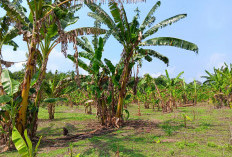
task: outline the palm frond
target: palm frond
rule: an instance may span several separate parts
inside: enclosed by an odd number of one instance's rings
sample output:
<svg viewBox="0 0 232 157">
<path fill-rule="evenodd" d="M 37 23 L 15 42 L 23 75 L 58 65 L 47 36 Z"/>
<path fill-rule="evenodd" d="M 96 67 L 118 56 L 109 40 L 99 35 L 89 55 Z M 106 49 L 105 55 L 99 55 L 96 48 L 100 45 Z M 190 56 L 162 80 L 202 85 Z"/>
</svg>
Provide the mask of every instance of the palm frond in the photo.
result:
<svg viewBox="0 0 232 157">
<path fill-rule="evenodd" d="M 105 58 L 104 60 L 108 68 L 113 75 L 115 73 L 115 69 L 116 69 L 114 65 L 113 65 L 111 61 Z"/>
<path fill-rule="evenodd" d="M 144 49 L 140 48 L 139 51 L 139 53 L 143 55 L 157 58 L 164 62 L 164 63 L 168 65 L 169 64 L 169 60 L 168 57 L 165 56 L 161 54 L 156 51 L 149 49 Z"/>
<path fill-rule="evenodd" d="M 97 49 L 98 45 L 98 35 L 94 35 L 93 38 L 92 43 L 94 47 L 94 49 Z M 99 28 L 101 28 L 101 22 L 99 20 L 95 20 L 94 25 L 94 27 Z"/>
<path fill-rule="evenodd" d="M 17 45 L 18 44 L 13 41 L 13 40 L 9 40 L 11 41 L 4 42 L 4 46 L 5 45 L 13 46 L 13 50 L 16 51 L 19 46 Z"/>
<path fill-rule="evenodd" d="M 124 41 L 127 36 L 125 35 L 124 20 L 122 18 L 122 14 L 124 14 L 122 10 L 122 13 L 121 10 L 119 8 L 117 3 L 115 3 L 111 2 L 110 4 L 109 2 L 109 6 L 111 13 L 112 17 L 113 16 L 115 24 L 118 26 L 116 27 L 120 29 L 117 31 L 118 36 L 119 36 L 121 37 L 117 39 L 120 39 L 122 41 Z M 123 15 L 124 19 L 126 15 Z M 127 26 L 128 24 L 128 22 L 126 26 L 126 27 L 130 27 L 128 26 Z"/>
<path fill-rule="evenodd" d="M 107 32 L 105 31 L 107 30 L 98 28 L 92 27 L 81 27 L 79 28 L 65 32 L 65 33 L 68 37 L 77 36 L 83 35 L 96 34 L 104 34 Z"/>
<path fill-rule="evenodd" d="M 100 62 L 101 63 L 102 54 L 103 50 L 103 39 L 101 38 L 99 38 L 99 45 L 97 49 L 96 48 L 95 52 L 92 62 L 92 69 L 93 69 L 95 73 L 99 73 L 99 70 L 101 66 Z"/>
<path fill-rule="evenodd" d="M 4 36 L 4 39 L 2 39 L 6 42 L 11 40 L 17 36 L 18 36 L 18 29 L 17 29 L 14 27 L 8 31 Z"/>
<path fill-rule="evenodd" d="M 23 24 L 28 27 L 30 25 L 30 21 L 29 20 L 22 11 L 23 10 L 21 10 L 17 7 L 18 6 L 8 0 L 2 0 L 0 6 L 5 10 L 6 10 L 8 16 L 14 20 L 14 21 L 18 21 L 22 23 Z"/>
<path fill-rule="evenodd" d="M 81 37 L 83 41 L 84 40 L 86 46 L 92 53 L 93 51 L 91 44 L 86 36 L 83 36 Z"/>
<path fill-rule="evenodd" d="M 79 52 L 79 57 L 82 57 L 86 59 L 91 60 L 93 59 L 93 54 L 90 53 L 86 51 L 83 51 Z"/>
<path fill-rule="evenodd" d="M 155 11 L 156 11 L 159 6 L 160 8 L 161 3 L 159 0 L 152 8 L 147 15 L 144 20 L 140 27 L 141 31 L 142 31 L 149 25 L 155 21 L 155 17 L 153 15 Z"/>
<path fill-rule="evenodd" d="M 84 70 L 90 73 L 91 75 L 92 73 L 92 71 L 89 67 L 85 62 L 78 58 L 78 66 L 82 68 Z M 72 61 L 75 63 L 76 62 L 74 56 L 69 54 L 66 56 Z"/>
<path fill-rule="evenodd" d="M 116 27 L 114 23 L 114 26 L 108 24 L 107 21 L 106 21 L 101 17 L 95 13 L 90 12 L 89 14 L 88 12 L 88 16 L 89 16 L 95 19 L 95 20 L 99 20 L 101 22 L 107 25 L 110 29 L 109 31 L 112 31 L 108 33 L 110 33 L 114 36 L 116 40 L 117 40 L 122 44 L 124 43 L 122 42 L 120 37 L 117 35 L 119 35 L 117 30 L 115 30 L 115 26 Z M 110 34 L 108 34 L 109 36 L 107 37 L 106 35 L 107 39 L 110 35 Z"/>
<path fill-rule="evenodd" d="M 108 30 L 103 38 L 103 44 L 104 46 L 106 42 L 112 33 L 112 30 L 109 30 L 109 32 Z"/>
<path fill-rule="evenodd" d="M 91 49 L 87 46 L 86 45 L 84 41 L 77 37 L 76 36 L 77 45 L 79 46 L 84 50 L 88 52 L 90 52 L 94 53 L 92 49 L 91 47 Z"/>
<path fill-rule="evenodd" d="M 86 3 L 86 4 L 89 8 L 92 12 L 93 10 L 93 13 L 87 13 L 89 14 L 88 15 L 94 18 L 97 14 L 98 18 L 97 16 L 98 20 L 99 20 L 103 23 L 105 24 L 111 29 L 115 27 L 114 21 L 111 18 L 101 7 L 94 3 Z M 94 13 L 95 14 L 93 17 L 93 14 Z M 97 20 L 96 17 L 95 19 Z"/>
<path fill-rule="evenodd" d="M 159 37 L 157 38 L 153 38 L 141 43 L 140 46 L 172 46 L 188 50 L 193 51 L 197 53 L 198 53 L 198 48 L 196 44 L 195 46 L 195 44 L 181 39 L 169 37 Z"/>
<path fill-rule="evenodd" d="M 142 38 L 144 39 L 148 37 L 149 36 L 153 35 L 155 33 L 160 29 L 172 24 L 180 20 L 181 19 L 185 18 L 187 15 L 188 14 L 181 14 L 177 15 L 168 19 L 165 20 L 157 24 L 153 27 L 149 29 L 149 30 L 144 33 Z"/>
</svg>

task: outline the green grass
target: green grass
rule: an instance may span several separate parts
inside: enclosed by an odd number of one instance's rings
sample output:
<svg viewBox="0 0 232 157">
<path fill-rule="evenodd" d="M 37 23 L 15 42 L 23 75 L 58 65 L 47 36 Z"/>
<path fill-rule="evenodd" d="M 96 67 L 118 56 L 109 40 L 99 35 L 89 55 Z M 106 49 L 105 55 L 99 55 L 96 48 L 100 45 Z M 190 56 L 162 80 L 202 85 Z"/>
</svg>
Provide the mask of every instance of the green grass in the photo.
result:
<svg viewBox="0 0 232 157">
<path fill-rule="evenodd" d="M 39 156 L 43 157 L 62 156 L 68 156 L 69 152 L 68 153 L 69 144 L 72 143 L 73 147 L 73 153 L 78 154 L 80 153 L 82 157 L 111 156 L 116 156 L 117 151 L 121 157 L 136 157 L 165 156 L 163 157 L 176 156 L 191 157 L 195 156 L 200 157 L 213 157 L 224 156 L 228 157 L 232 156 L 232 147 L 228 145 L 230 136 L 229 129 L 229 125 L 232 125 L 232 110 L 223 108 L 224 109 L 213 109 L 212 106 L 202 104 L 196 107 L 187 107 L 179 108 L 172 113 L 163 113 L 159 111 L 151 109 L 144 109 L 142 104 L 141 107 L 141 112 L 142 116 L 137 116 L 137 107 L 134 103 L 128 106 L 130 114 L 129 124 L 121 128 L 110 133 L 81 140 L 72 140 L 60 145 L 59 141 L 54 140 L 57 138 L 62 137 L 62 127 L 67 127 L 71 134 L 84 133 L 92 130 L 98 127 L 99 125 L 95 114 L 91 115 L 85 115 L 83 107 L 74 108 L 70 108 L 66 106 L 57 106 L 56 109 L 55 120 L 52 121 L 48 120 L 48 114 L 46 108 L 41 108 L 39 112 L 40 124 L 39 122 L 38 134 L 43 136 L 38 157 Z M 184 120 L 182 114 L 188 115 L 193 121 L 187 121 L 187 128 L 184 127 Z M 17 156 L 17 151 L 0 154 L 1 157 L 6 156 Z M 53 145 L 47 143 L 46 140 L 52 141 L 59 146 L 50 147 Z"/>
</svg>

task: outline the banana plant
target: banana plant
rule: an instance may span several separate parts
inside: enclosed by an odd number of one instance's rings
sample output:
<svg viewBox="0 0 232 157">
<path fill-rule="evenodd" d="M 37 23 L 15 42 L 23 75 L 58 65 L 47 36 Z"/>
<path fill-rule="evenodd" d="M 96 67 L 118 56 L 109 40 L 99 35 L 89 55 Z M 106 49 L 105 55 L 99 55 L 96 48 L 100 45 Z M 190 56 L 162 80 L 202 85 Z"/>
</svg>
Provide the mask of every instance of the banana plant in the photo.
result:
<svg viewBox="0 0 232 157">
<path fill-rule="evenodd" d="M 35 147 L 34 149 L 32 143 L 32 142 L 28 136 L 27 131 L 26 129 L 24 132 L 25 141 L 24 139 L 21 135 L 16 128 L 17 127 L 13 127 L 12 134 L 12 140 L 14 144 L 16 149 L 17 149 L 20 156 L 23 157 L 35 157 L 37 156 L 38 148 L 39 147 L 42 136 L 40 138 Z"/>
<path fill-rule="evenodd" d="M 192 121 L 192 120 L 188 115 L 184 114 L 182 114 L 182 115 L 184 119 L 184 127 L 187 128 L 187 121 Z"/>
<path fill-rule="evenodd" d="M 65 74 L 60 76 L 57 75 L 57 71 L 56 70 L 55 77 L 54 76 L 53 80 L 49 80 L 48 82 L 45 81 L 43 85 L 43 90 L 46 94 L 47 96 L 48 97 L 44 99 L 43 102 L 48 103 L 48 108 L 49 118 L 50 120 L 54 119 L 55 109 L 55 103 L 59 101 L 68 101 L 68 99 L 63 97 L 66 93 L 68 93 L 72 91 L 76 88 L 76 84 L 73 82 L 74 78 L 68 77 Z"/>
<path fill-rule="evenodd" d="M 102 126 L 103 125 L 110 125 L 112 122 L 112 117 L 115 113 L 114 98 L 114 90 L 115 92 L 114 85 L 119 86 L 118 80 L 118 75 L 115 75 L 116 69 L 116 67 L 112 64 L 110 60 L 106 59 L 104 59 L 105 64 L 101 61 L 102 57 L 103 47 L 108 36 L 107 35 L 103 38 L 94 38 L 93 43 L 94 48 L 92 48 L 90 43 L 87 38 L 83 37 L 82 36 L 82 40 L 78 38 L 79 44 L 80 47 L 87 51 L 79 52 L 79 56 L 89 60 L 90 61 L 89 65 L 85 63 L 82 59 L 78 58 L 79 66 L 86 71 L 92 76 L 92 83 L 90 86 L 91 90 L 92 88 L 93 95 L 95 95 L 95 100 L 97 103 L 97 114 L 101 121 Z M 74 62 L 76 62 L 74 56 L 68 54 L 68 58 Z"/>
<path fill-rule="evenodd" d="M 145 74 L 143 78 L 140 81 L 138 87 L 138 91 L 139 89 L 142 94 L 144 98 L 143 103 L 144 103 L 144 107 L 145 109 L 149 109 L 149 105 L 150 101 L 149 103 L 151 97 L 152 89 L 156 88 L 154 86 L 153 79 L 149 74 Z"/>
<path fill-rule="evenodd" d="M 109 7 L 113 20 L 103 9 L 97 5 L 93 3 L 89 3 L 85 4 L 93 11 L 87 14 L 97 20 L 103 23 L 111 30 L 114 37 L 123 47 L 122 57 L 120 61 L 123 65 L 123 73 L 120 79 L 121 85 L 119 93 L 117 109 L 116 118 L 120 121 L 123 105 L 123 99 L 125 98 L 126 88 L 134 62 L 133 57 L 135 53 L 139 53 L 143 55 L 146 60 L 151 61 L 152 57 L 156 57 L 165 62 L 168 63 L 168 58 L 155 51 L 151 49 L 146 49 L 141 46 L 173 46 L 196 52 L 198 52 L 198 47 L 194 44 L 180 39 L 168 37 L 162 37 L 145 40 L 148 36 L 149 37 L 154 34 L 160 29 L 172 24 L 187 16 L 186 14 L 181 14 L 165 20 L 160 23 L 149 29 L 148 28 L 155 22 L 155 18 L 153 15 L 162 2 L 158 1 L 152 8 L 144 20 L 141 25 L 139 25 L 138 14 L 133 18 L 132 22 L 129 23 L 127 17 L 123 4 L 118 4 L 114 2 L 109 2 Z M 144 30 L 148 29 L 147 31 Z"/>
<path fill-rule="evenodd" d="M 224 104 L 228 106 L 230 106 L 230 104 L 232 100 L 232 85 L 231 87 L 232 79 L 232 65 L 230 65 L 230 68 L 225 62 L 225 65 L 218 69 L 214 68 L 214 73 L 210 73 L 209 71 L 204 71 L 206 72 L 208 76 L 201 76 L 207 80 L 203 83 L 210 85 L 211 89 L 215 93 L 211 95 L 211 99 L 216 103 L 219 108 Z"/>
<path fill-rule="evenodd" d="M 2 139 L 6 142 L 8 141 L 9 143 L 9 147 L 11 141 L 10 136 L 6 136 L 8 135 L 6 134 L 11 135 L 11 130 L 12 126 L 15 126 L 15 121 L 18 110 L 18 106 L 17 105 L 22 99 L 15 94 L 18 93 L 20 83 L 10 78 L 9 72 L 6 68 L 2 71 L 1 80 L 3 87 L 4 92 L 5 90 L 5 94 L 0 96 L 0 103 L 4 105 L 0 106 L 0 116 L 2 120 L 1 126 L 2 124 L 2 131 L 1 129 L 2 134 L 1 135 Z"/>
<path fill-rule="evenodd" d="M 58 31 L 58 36 L 57 43 L 61 43 L 61 49 L 65 56 L 67 51 L 67 43 L 69 42 L 76 43 L 74 36 L 87 34 L 92 33 L 101 33 L 106 31 L 104 30 L 100 30 L 92 29 L 88 27 L 73 30 L 65 32 L 64 28 L 67 26 L 65 21 L 69 21 L 70 17 L 67 15 L 71 15 L 76 8 L 76 4 L 68 3 L 71 0 L 61 1 L 57 0 L 53 1 L 49 0 L 48 1 L 40 0 L 35 0 L 27 1 L 27 5 L 30 11 L 29 17 L 28 18 L 25 12 L 25 8 L 19 3 L 15 4 L 14 1 L 7 0 L 3 0 L 0 5 L 6 12 L 7 16 L 9 16 L 12 21 L 14 21 L 19 31 L 18 32 L 19 34 L 23 34 L 23 41 L 27 42 L 28 48 L 28 58 L 26 66 L 25 75 L 21 94 L 22 98 L 21 107 L 19 111 L 19 116 L 17 119 L 17 127 L 20 133 L 23 135 L 23 131 L 26 127 L 26 124 L 29 94 L 30 89 L 31 79 L 35 72 L 36 62 L 37 57 L 39 53 L 39 43 L 44 39 L 44 35 L 49 29 L 53 29 L 54 31 Z M 49 26 L 53 24 L 56 24 L 57 29 L 54 29 Z M 72 11 L 68 12 L 68 9 L 75 9 Z M 21 0 L 17 2 L 22 2 Z"/>
<path fill-rule="evenodd" d="M 194 78 L 193 86 L 194 92 L 193 96 L 194 94 L 194 105 L 198 104 L 197 103 L 197 96 L 198 88 L 196 80 Z"/>
<path fill-rule="evenodd" d="M 1 96 L 0 97 L 0 103 L 10 103 L 10 105 L 11 110 L 12 109 L 10 112 L 11 117 L 12 115 L 13 125 L 15 124 L 15 119 L 14 121 L 16 113 L 15 109 L 16 107 L 14 103 L 14 94 L 18 92 L 19 91 L 19 87 L 20 83 L 19 82 L 14 80 L 10 78 L 9 71 L 6 69 L 4 69 L 1 76 L 2 77 L 2 81 L 1 79 L 3 86 L 3 88 L 6 94 Z M 5 104 L 5 107 L 7 108 L 9 108 L 10 107 L 6 107 L 7 106 L 9 105 L 9 104 Z"/>
<path fill-rule="evenodd" d="M 77 36 L 77 45 L 81 47 L 84 51 L 79 52 L 79 56 L 86 59 L 90 61 L 89 65 L 87 64 L 79 58 L 75 60 L 75 56 L 69 55 L 67 57 L 75 63 L 78 61 L 79 66 L 86 71 L 91 75 L 92 79 L 90 87 L 92 91 L 92 95 L 95 95 L 95 100 L 97 104 L 97 114 L 100 120 L 102 125 L 114 125 L 113 118 L 116 112 L 116 104 L 115 106 L 116 101 L 115 96 L 116 98 L 118 88 L 120 87 L 119 83 L 119 79 L 122 71 L 121 65 L 114 66 L 111 61 L 105 58 L 103 63 L 102 58 L 103 48 L 112 31 L 110 29 L 105 35 L 102 39 L 102 37 L 98 38 L 98 35 L 94 35 L 92 42 L 92 46 L 90 41 L 86 37 L 82 37 L 80 40 Z M 99 28 L 102 26 L 99 20 L 95 20 L 94 27 Z"/>
<path fill-rule="evenodd" d="M 167 112 L 167 108 L 170 108 L 171 112 L 173 110 L 173 106 L 176 106 L 175 102 L 176 96 L 176 87 L 179 82 L 180 82 L 180 79 L 181 75 L 185 72 L 180 72 L 176 77 L 172 79 L 172 77 L 171 79 L 167 70 L 165 70 L 166 76 L 165 75 L 164 80 L 166 83 L 165 88 L 166 86 L 167 94 L 168 98 L 166 106 L 163 108 L 163 112 Z"/>
<path fill-rule="evenodd" d="M 187 100 L 187 90 L 186 83 L 183 77 L 182 82 L 183 92 L 182 96 L 183 100 L 183 103 L 186 104 Z"/>
<path fill-rule="evenodd" d="M 2 66 L 3 63 L 6 67 L 9 67 L 14 64 L 13 62 L 9 62 L 8 66 L 6 63 L 8 63 L 2 59 L 2 49 L 3 45 L 6 45 L 13 46 L 13 50 L 16 51 L 18 47 L 18 45 L 12 40 L 18 35 L 17 31 L 18 30 L 14 27 L 10 29 L 10 18 L 8 16 L 4 16 L 0 18 L 0 95 L 3 95 L 4 93 L 1 80 Z"/>
</svg>

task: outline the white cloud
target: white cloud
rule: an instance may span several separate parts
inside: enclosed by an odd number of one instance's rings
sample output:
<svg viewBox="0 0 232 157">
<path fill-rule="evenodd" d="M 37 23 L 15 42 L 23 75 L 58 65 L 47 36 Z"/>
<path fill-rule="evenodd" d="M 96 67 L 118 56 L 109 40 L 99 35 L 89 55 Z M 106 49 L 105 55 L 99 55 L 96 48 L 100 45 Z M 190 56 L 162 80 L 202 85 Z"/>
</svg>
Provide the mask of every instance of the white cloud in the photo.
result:
<svg viewBox="0 0 232 157">
<path fill-rule="evenodd" d="M 11 70 L 9 71 L 13 72 L 22 70 L 24 66 L 26 63 L 27 62 L 18 62 L 20 63 L 16 63 L 8 69 Z"/>
<path fill-rule="evenodd" d="M 118 62 L 118 60 L 116 59 L 112 59 L 111 61 L 113 65 L 116 65 Z"/>
<path fill-rule="evenodd" d="M 80 68 L 79 69 L 79 73 L 83 75 L 89 75 L 89 73 L 84 70 Z"/>
<path fill-rule="evenodd" d="M 70 70 L 74 70 L 73 64 L 72 61 L 71 62 L 68 58 L 64 58 L 66 57 L 60 52 L 56 49 L 54 49 L 51 53 L 49 57 L 47 68 L 47 71 L 50 71 L 55 72 L 57 70 L 61 72 L 66 72 Z"/>
<path fill-rule="evenodd" d="M 228 56 L 224 53 L 213 53 L 210 58 L 209 61 L 208 65 L 207 63 L 207 68 L 211 68 L 214 67 L 218 68 L 222 66 L 223 64 L 224 66 L 224 62 L 228 59 Z"/>
<path fill-rule="evenodd" d="M 156 78 L 160 76 L 161 75 L 166 75 L 165 70 L 166 69 L 167 69 L 168 73 L 169 73 L 170 77 L 175 77 L 176 67 L 174 66 L 169 66 L 168 68 L 165 68 L 162 72 L 158 71 L 160 72 L 157 72 L 153 73 L 155 72 L 152 73 L 145 70 L 142 70 L 141 73 L 142 77 L 143 75 L 148 73 L 149 74 L 154 78 Z M 151 70 L 153 69 L 148 69 Z"/>
<path fill-rule="evenodd" d="M 23 61 L 26 61 L 26 51 L 24 51 L 19 49 L 16 51 L 12 51 L 14 50 L 10 47 L 6 46 L 4 46 L 2 50 L 2 56 L 3 60 L 13 62 L 19 62 L 17 63 L 16 63 L 9 68 L 9 70 L 13 72 L 18 71 L 22 69 L 23 69 L 23 64 L 27 63 Z"/>
<path fill-rule="evenodd" d="M 174 75 L 176 71 L 176 67 L 174 66 L 169 66 L 167 69 L 167 70 L 169 74 L 170 75 Z"/>
<path fill-rule="evenodd" d="M 22 50 L 13 51 L 14 50 L 9 47 L 4 47 L 2 51 L 3 60 L 14 62 L 18 62 L 25 61 L 26 59 L 26 51 Z"/>
<path fill-rule="evenodd" d="M 160 75 L 164 75 L 164 73 L 158 72 L 157 73 L 153 73 L 150 75 L 154 78 L 156 78 L 160 76 Z"/>
</svg>

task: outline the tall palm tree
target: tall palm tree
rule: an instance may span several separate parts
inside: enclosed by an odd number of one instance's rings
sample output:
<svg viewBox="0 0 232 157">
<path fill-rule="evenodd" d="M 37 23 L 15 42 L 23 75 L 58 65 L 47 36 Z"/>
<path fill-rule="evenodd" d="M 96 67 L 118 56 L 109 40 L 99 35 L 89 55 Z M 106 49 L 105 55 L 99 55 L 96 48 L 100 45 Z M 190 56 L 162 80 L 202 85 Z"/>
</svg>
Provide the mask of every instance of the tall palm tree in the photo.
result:
<svg viewBox="0 0 232 157">
<path fill-rule="evenodd" d="M 163 21 L 150 28 L 148 27 L 155 22 L 155 18 L 153 15 L 162 2 L 158 1 L 152 8 L 144 20 L 141 25 L 139 25 L 138 16 L 135 16 L 132 22 L 129 24 L 127 17 L 123 4 L 119 4 L 114 2 L 110 2 L 109 6 L 113 19 L 100 7 L 93 3 L 88 3 L 87 5 L 92 11 L 88 15 L 100 21 L 106 25 L 112 30 L 112 34 L 123 46 L 122 57 L 120 61 L 124 64 L 123 74 L 120 79 L 121 85 L 119 93 L 118 103 L 116 117 L 117 119 L 121 119 L 122 114 L 122 110 L 123 100 L 125 96 L 126 88 L 126 83 L 127 85 L 129 75 L 130 75 L 133 62 L 133 54 L 137 53 L 145 55 L 144 59 L 151 60 L 151 57 L 155 56 L 160 59 L 168 63 L 168 59 L 164 56 L 157 52 L 151 49 L 145 49 L 141 46 L 173 46 L 184 49 L 193 51 L 198 53 L 198 47 L 194 44 L 190 42 L 180 39 L 169 37 L 161 37 L 145 40 L 149 37 L 155 34 L 158 30 L 174 23 L 187 16 L 186 14 L 180 14 Z"/>
</svg>

